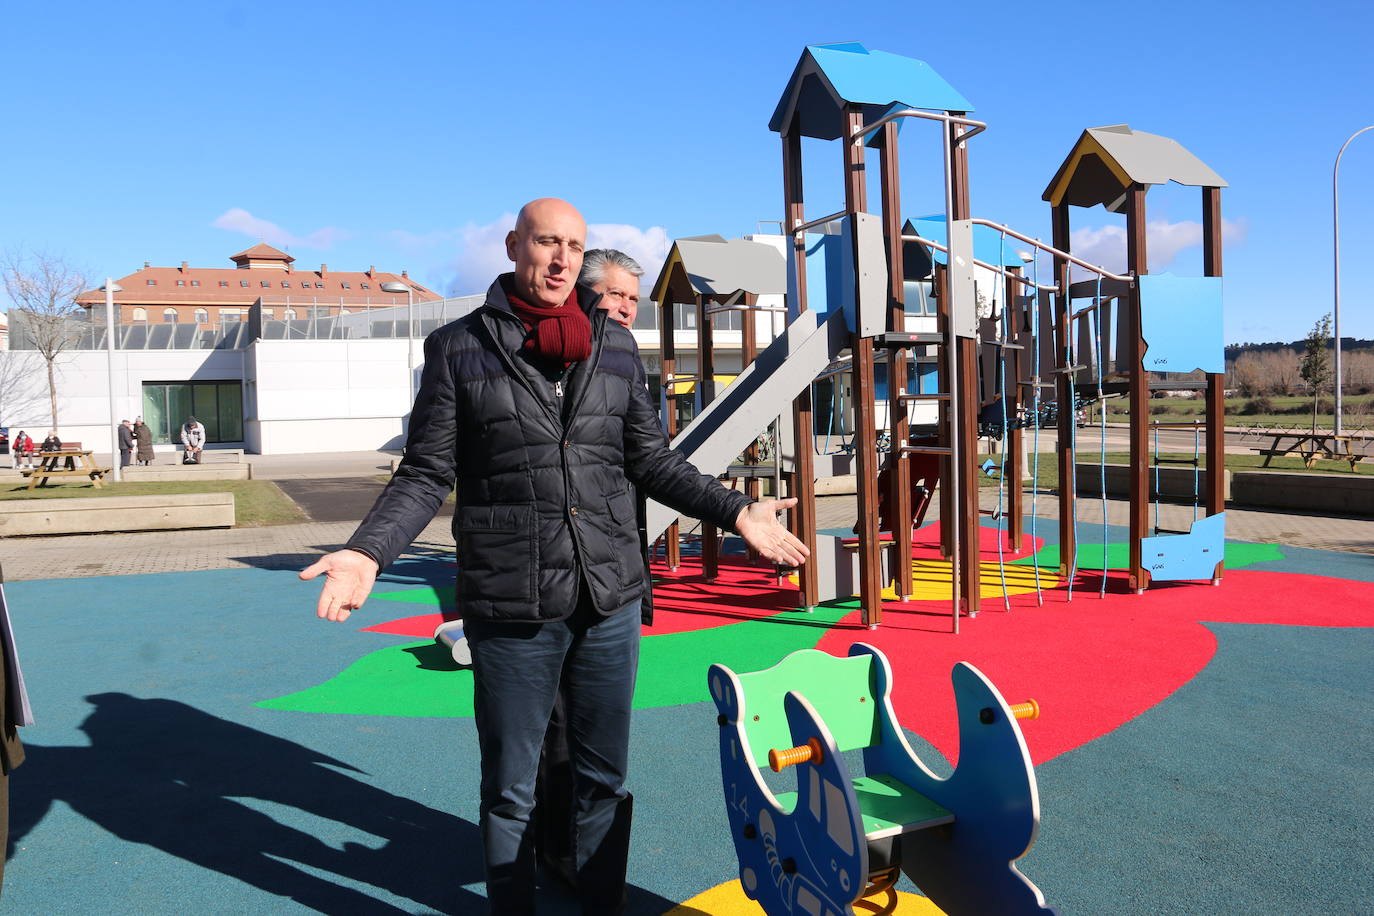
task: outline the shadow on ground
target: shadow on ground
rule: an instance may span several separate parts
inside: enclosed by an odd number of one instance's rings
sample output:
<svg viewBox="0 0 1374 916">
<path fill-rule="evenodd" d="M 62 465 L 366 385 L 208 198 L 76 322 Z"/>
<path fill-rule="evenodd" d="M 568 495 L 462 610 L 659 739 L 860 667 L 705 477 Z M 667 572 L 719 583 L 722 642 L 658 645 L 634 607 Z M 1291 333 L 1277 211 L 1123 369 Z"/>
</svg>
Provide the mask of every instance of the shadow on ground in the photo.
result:
<svg viewBox="0 0 1374 916">
<path fill-rule="evenodd" d="M 109 692 L 85 697 L 94 709 L 81 725 L 90 746 L 26 745 L 27 761 L 12 775 L 11 826 L 7 860 L 58 803 L 126 842 L 144 845 L 322 913 L 359 914 L 486 912 L 486 898 L 466 888 L 483 882 L 480 833 L 474 823 L 372 786 L 358 768 L 292 741 L 226 720 L 178 701 Z M 163 874 L 152 873 L 156 858 L 143 863 L 150 884 L 175 888 L 188 912 L 236 908 L 221 888 L 168 861 Z M 641 888 L 631 888 L 629 913 L 659 916 L 673 903 Z M 550 887 L 539 891 L 541 912 L 576 913 L 576 902 Z M 379 842 L 375 847 L 313 834 L 290 822 L 312 823 L 320 830 L 369 834 Z M 368 887 L 419 905 L 404 908 L 369 894 Z"/>
</svg>

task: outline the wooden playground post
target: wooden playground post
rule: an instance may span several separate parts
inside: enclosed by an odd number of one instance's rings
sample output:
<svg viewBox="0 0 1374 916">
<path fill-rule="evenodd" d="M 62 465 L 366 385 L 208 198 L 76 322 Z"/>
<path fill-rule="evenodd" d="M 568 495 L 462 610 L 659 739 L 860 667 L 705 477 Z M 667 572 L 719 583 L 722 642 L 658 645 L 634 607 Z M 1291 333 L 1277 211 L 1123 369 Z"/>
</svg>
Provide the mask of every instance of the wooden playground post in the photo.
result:
<svg viewBox="0 0 1374 916">
<path fill-rule="evenodd" d="M 714 317 L 708 310 L 714 299 L 707 294 L 697 293 L 695 299 L 698 329 L 698 378 L 697 385 L 699 410 L 703 411 L 715 399 L 715 366 L 713 325 Z M 719 576 L 719 531 L 713 523 L 701 520 L 700 544 L 703 576 L 708 581 L 712 581 Z"/>
<path fill-rule="evenodd" d="M 934 264 L 932 268 L 932 286 L 936 300 L 937 328 L 945 336 L 954 319 L 949 296 L 948 269 L 946 265 Z M 939 459 L 939 484 L 937 492 L 941 520 L 952 518 L 955 510 L 954 462 L 951 454 L 940 454 Z M 949 439 L 939 444 L 947 449 L 958 430 L 956 421 L 958 405 L 948 398 L 938 401 L 937 430 L 949 432 Z M 941 345 L 937 352 L 937 383 L 940 392 L 950 392 L 956 348 Z M 955 555 L 953 539 L 954 527 L 943 522 L 940 527 L 942 557 L 950 558 Z M 951 569 L 951 576 L 957 572 Z"/>
<path fill-rule="evenodd" d="M 888 354 L 888 393 L 890 437 L 888 495 L 892 541 L 889 566 L 897 595 L 904 600 L 913 594 L 911 553 L 912 547 L 912 497 L 909 467 L 911 459 L 903 448 L 909 438 L 908 405 L 901 397 L 908 387 L 908 350 L 893 348 Z M 882 211 L 888 258 L 889 286 L 889 330 L 899 332 L 905 330 L 903 220 L 901 210 L 897 123 L 891 122 L 883 126 L 878 145 L 880 168 Z"/>
<path fill-rule="evenodd" d="M 677 401 L 674 377 L 676 373 L 674 330 L 674 297 L 671 284 L 666 284 L 663 293 L 664 301 L 660 303 L 661 382 L 665 392 L 665 430 L 670 441 L 677 433 Z M 679 525 L 675 517 L 664 533 L 665 562 L 670 570 L 676 570 L 681 564 Z"/>
<path fill-rule="evenodd" d="M 1206 396 L 1206 448 L 1208 493 L 1206 506 L 1208 516 L 1219 514 L 1225 510 L 1223 486 L 1225 475 L 1225 428 L 1224 373 L 1208 373 Z M 1218 277 L 1223 275 L 1222 252 L 1221 188 L 1205 186 L 1202 190 L 1203 229 L 1203 276 Z M 1219 560 L 1214 569 L 1213 580 L 1220 581 L 1225 561 Z"/>
<path fill-rule="evenodd" d="M 814 556 L 817 548 L 814 471 L 814 430 L 811 388 L 808 384 L 793 402 L 795 441 L 794 469 L 790 479 L 790 495 L 798 499 L 789 519 L 789 527 Z M 791 238 L 795 265 L 796 315 L 807 309 L 806 291 L 805 234 L 793 234 L 793 228 L 805 223 L 801 155 L 800 132 L 796 114 L 782 133 L 785 208 L 784 231 Z M 819 584 L 815 562 L 803 563 L 798 572 L 800 607 L 810 608 L 818 604 Z"/>
<path fill-rule="evenodd" d="M 741 321 L 742 349 L 741 371 L 751 365 L 757 357 L 756 315 L 757 293 L 745 292 L 743 298 L 744 308 Z M 761 480 L 756 476 L 749 476 L 747 483 L 747 492 L 752 499 L 757 500 L 761 497 Z M 757 440 L 746 449 L 745 457 L 749 465 L 756 466 L 759 460 L 759 450 Z M 780 494 L 772 494 L 776 499 Z"/>
<path fill-rule="evenodd" d="M 1129 404 L 1130 408 L 1130 550 L 1128 576 L 1129 587 L 1139 593 L 1149 586 L 1149 574 L 1144 565 L 1142 540 L 1146 536 L 1150 495 L 1149 482 L 1149 421 L 1150 381 L 1145 366 L 1145 342 L 1143 338 L 1140 284 L 1138 280 L 1129 287 L 1129 318 L 1122 322 L 1121 330 L 1129 335 L 1131 340 Z M 1134 182 L 1127 193 L 1126 219 L 1127 247 L 1127 272 L 1138 278 L 1148 273 L 1146 238 L 1146 185 Z"/>
<path fill-rule="evenodd" d="M 1056 284 L 1054 322 L 1054 356 L 1055 388 L 1058 407 L 1056 449 L 1058 473 L 1059 507 L 1058 516 L 1060 551 L 1060 573 L 1067 576 L 1073 565 L 1072 558 L 1076 556 L 1076 542 L 1074 528 L 1075 509 L 1074 466 L 1076 459 L 1072 445 L 1075 419 L 1073 378 L 1069 370 L 1066 355 L 1072 308 L 1070 293 L 1070 265 L 1066 259 L 1056 253 L 1054 260 L 1054 275 Z M 1067 202 L 1052 207 L 1052 244 L 1055 249 L 1066 252 L 1070 250 L 1070 222 Z"/>
<path fill-rule="evenodd" d="M 980 411 L 980 387 L 978 383 L 979 341 L 974 338 L 960 338 L 958 342 L 959 402 L 955 409 L 956 434 L 965 446 L 960 451 L 960 465 L 952 469 L 959 477 L 958 495 L 959 503 L 953 510 L 960 513 L 960 529 L 963 539 L 963 548 L 959 553 L 961 569 L 952 573 L 960 576 L 964 606 L 971 616 L 980 610 L 981 570 L 978 447 L 978 418 Z M 950 134 L 952 214 L 953 220 L 965 220 L 971 218 L 968 154 L 967 145 L 959 142 L 966 128 L 962 124 L 950 123 L 946 126 Z M 946 226 L 947 241 L 953 237 L 953 226 Z M 950 115 L 962 119 L 966 113 L 950 111 Z"/>
<path fill-rule="evenodd" d="M 1005 414 L 1010 428 L 1003 430 L 1004 446 L 1009 456 L 1005 463 L 1003 485 L 1007 488 L 1008 502 L 1005 513 L 1007 519 L 1011 549 L 1015 551 L 1021 548 L 1024 513 L 1022 482 L 1024 476 L 1023 433 L 1020 425 L 1015 422 L 1021 401 L 1021 379 L 1024 369 L 1023 350 L 1009 350 L 1001 354 L 1004 359 L 1009 355 L 1011 359 L 1011 367 L 1001 366 L 1002 396 L 1006 402 Z M 1002 335 L 1008 343 L 1030 345 L 1023 335 L 1024 324 L 1021 311 L 1021 284 L 1015 279 L 1023 274 L 1021 268 L 1013 267 L 1008 270 L 1009 276 L 1005 278 L 1002 317 Z"/>
<path fill-rule="evenodd" d="M 877 471 L 873 340 L 854 327 L 851 342 L 856 451 L 855 463 L 858 510 L 858 533 L 861 616 L 865 626 L 874 627 L 880 623 L 882 608 L 877 502 Z M 851 138 L 863 127 L 862 107 L 846 104 L 841 135 L 846 214 L 854 214 L 866 210 L 866 187 L 863 143 L 851 142 Z M 856 261 L 858 253 L 856 236 L 854 240 Z M 855 283 L 856 313 L 858 289 Z"/>
</svg>

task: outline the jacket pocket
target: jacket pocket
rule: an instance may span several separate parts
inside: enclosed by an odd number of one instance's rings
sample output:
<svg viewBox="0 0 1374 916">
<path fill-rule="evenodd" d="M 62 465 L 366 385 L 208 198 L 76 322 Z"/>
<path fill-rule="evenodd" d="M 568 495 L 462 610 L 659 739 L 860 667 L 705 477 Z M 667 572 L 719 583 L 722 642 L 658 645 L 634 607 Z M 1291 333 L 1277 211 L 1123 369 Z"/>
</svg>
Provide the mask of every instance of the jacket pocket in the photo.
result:
<svg viewBox="0 0 1374 916">
<path fill-rule="evenodd" d="M 458 595 L 461 611 L 463 601 L 507 605 L 513 603 L 534 604 L 537 590 L 538 568 L 537 528 L 534 507 L 529 505 L 499 505 L 495 506 L 463 506 L 459 508 L 458 541 Z"/>
<path fill-rule="evenodd" d="M 621 489 L 609 494 L 607 498 L 608 509 L 613 520 L 622 525 L 635 522 L 635 512 L 634 499 L 628 491 Z"/>
</svg>

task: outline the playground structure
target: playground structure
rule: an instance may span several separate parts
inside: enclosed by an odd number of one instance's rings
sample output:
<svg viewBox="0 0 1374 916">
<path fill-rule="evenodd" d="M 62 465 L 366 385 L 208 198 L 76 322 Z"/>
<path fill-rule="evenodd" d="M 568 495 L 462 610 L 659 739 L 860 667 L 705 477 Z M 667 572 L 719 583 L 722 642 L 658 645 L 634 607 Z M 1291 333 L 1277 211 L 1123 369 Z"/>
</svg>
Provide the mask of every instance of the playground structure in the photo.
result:
<svg viewBox="0 0 1374 916">
<path fill-rule="evenodd" d="M 746 478 L 756 494 L 760 477 L 781 477 L 799 502 L 788 523 L 814 557 L 796 571 L 802 607 L 858 593 L 865 626 L 881 623 L 883 586 L 890 580 L 899 599 L 912 596 L 912 523 L 934 487 L 940 501 L 941 552 L 952 568 L 951 626 L 981 610 L 984 572 L 979 559 L 978 442 L 983 434 L 1003 443 L 989 472 L 998 477 L 997 540 L 1017 549 L 1036 525 L 1034 492 L 1028 514 L 1023 489 L 1027 431 L 1037 440 L 1045 417 L 1055 417 L 1059 497 L 1060 569 L 1072 592 L 1079 554 L 1075 418 L 1084 404 L 1122 396 L 1130 403 L 1128 588 L 1138 593 L 1166 579 L 1220 581 L 1224 529 L 1220 190 L 1227 183 L 1175 141 L 1120 125 L 1084 130 L 1042 194 L 1051 207 L 1052 244 L 970 213 L 969 141 L 988 126 L 969 117 L 971 103 L 921 61 L 847 44 L 806 47 L 769 124 L 783 142 L 787 325 L 765 349 L 754 353 L 756 302 L 770 281 L 749 257 L 768 258 L 768 244 L 715 237 L 679 240 L 652 292 L 662 316 L 666 420 L 672 443 L 706 473 Z M 1151 454 L 1149 399 L 1155 390 L 1205 391 L 1207 420 L 1199 425 L 1193 500 L 1206 516 L 1185 532 L 1150 525 L 1151 470 L 1168 461 Z M 813 382 L 847 370 L 853 441 L 849 456 L 857 488 L 857 542 L 816 533 L 816 480 L 836 471 L 816 463 Z M 1202 188 L 1203 278 L 1147 274 L 1145 199 L 1149 186 L 1168 182 Z M 899 126 L 910 118 L 937 123 L 941 139 L 943 215 L 906 219 L 900 186 Z M 1126 215 L 1126 273 L 1112 273 L 1070 251 L 1070 207 L 1098 207 Z M 804 213 L 802 138 L 839 142 L 845 208 L 818 218 Z M 743 368 L 719 393 L 712 361 L 713 318 L 730 310 L 743 313 Z M 675 362 L 673 309 L 683 303 L 697 308 L 698 371 L 682 373 Z M 681 432 L 673 405 L 686 384 L 702 409 Z M 868 149 L 876 150 L 880 214 L 868 212 Z M 655 539 L 676 519 L 670 510 L 650 504 L 647 531 Z M 715 531 L 702 531 L 703 568 L 709 579 L 718 560 Z M 757 458 L 756 438 L 772 426 L 772 468 Z M 909 297 L 935 300 L 935 317 L 913 316 Z M 885 401 L 886 463 L 880 476 L 879 401 Z M 912 385 L 913 369 L 932 364 L 936 385 Z M 706 245 L 716 246 L 714 269 L 690 265 Z M 677 532 L 669 531 L 664 552 L 670 567 L 679 563 Z M 926 473 L 924 492 L 913 492 L 913 478 Z M 882 361 L 887 368 L 881 389 L 874 370 Z M 1100 479 L 1105 527 L 1105 466 Z M 1039 258 L 1051 261 L 1042 283 Z"/>
<path fill-rule="evenodd" d="M 887 893 L 889 912 L 895 901 L 894 883 L 903 872 L 946 914 L 1050 914 L 1042 893 L 1014 867 L 1034 843 L 1040 818 L 1034 769 L 1016 718 L 1035 718 L 1040 710 L 1034 701 L 1011 707 L 981 671 L 962 662 L 953 671 L 960 740 L 959 765 L 948 778 L 938 778 L 913 753 L 892 710 L 892 670 L 881 650 L 856 642 L 844 660 L 814 649 L 795 652 L 768 670 L 739 674 L 722 665 L 712 665 L 707 682 L 719 712 L 721 766 L 730 827 L 740 864 L 741 886 L 769 914 L 849 914 L 857 900 Z M 773 792 L 761 771 L 766 764 L 775 772 L 796 766 L 796 792 Z M 843 752 L 862 749 L 863 775 L 853 777 Z M 791 688 L 805 683 L 805 693 Z"/>
</svg>

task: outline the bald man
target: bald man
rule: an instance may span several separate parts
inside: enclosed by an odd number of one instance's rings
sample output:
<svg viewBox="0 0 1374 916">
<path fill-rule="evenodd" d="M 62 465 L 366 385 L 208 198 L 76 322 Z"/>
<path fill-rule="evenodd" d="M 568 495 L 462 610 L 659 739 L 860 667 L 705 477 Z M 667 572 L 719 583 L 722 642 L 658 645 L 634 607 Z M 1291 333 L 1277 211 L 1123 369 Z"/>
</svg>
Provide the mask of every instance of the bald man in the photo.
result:
<svg viewBox="0 0 1374 916">
<path fill-rule="evenodd" d="M 482 755 L 480 815 L 491 912 L 503 914 L 533 913 L 535 869 L 530 821 L 540 749 L 560 682 L 565 694 L 575 787 L 576 883 L 584 914 L 612 914 L 623 909 L 628 833 L 626 793 L 630 707 L 639 650 L 639 607 L 646 581 L 639 553 L 632 487 L 685 514 L 737 531 L 759 554 L 783 564 L 802 563 L 807 550 L 776 519 L 794 500 L 754 502 L 700 473 L 668 446 L 659 426 L 633 336 L 598 307 L 597 293 L 578 283 L 587 226 L 576 209 L 560 199 L 539 199 L 523 206 L 505 245 L 515 270 L 496 279 L 480 309 L 430 334 L 403 461 L 345 549 L 326 555 L 301 573 L 303 579 L 326 575 L 316 615 L 341 622 L 364 603 L 378 573 L 406 549 L 456 486 L 457 601 L 473 659 L 475 721 Z"/>
</svg>

